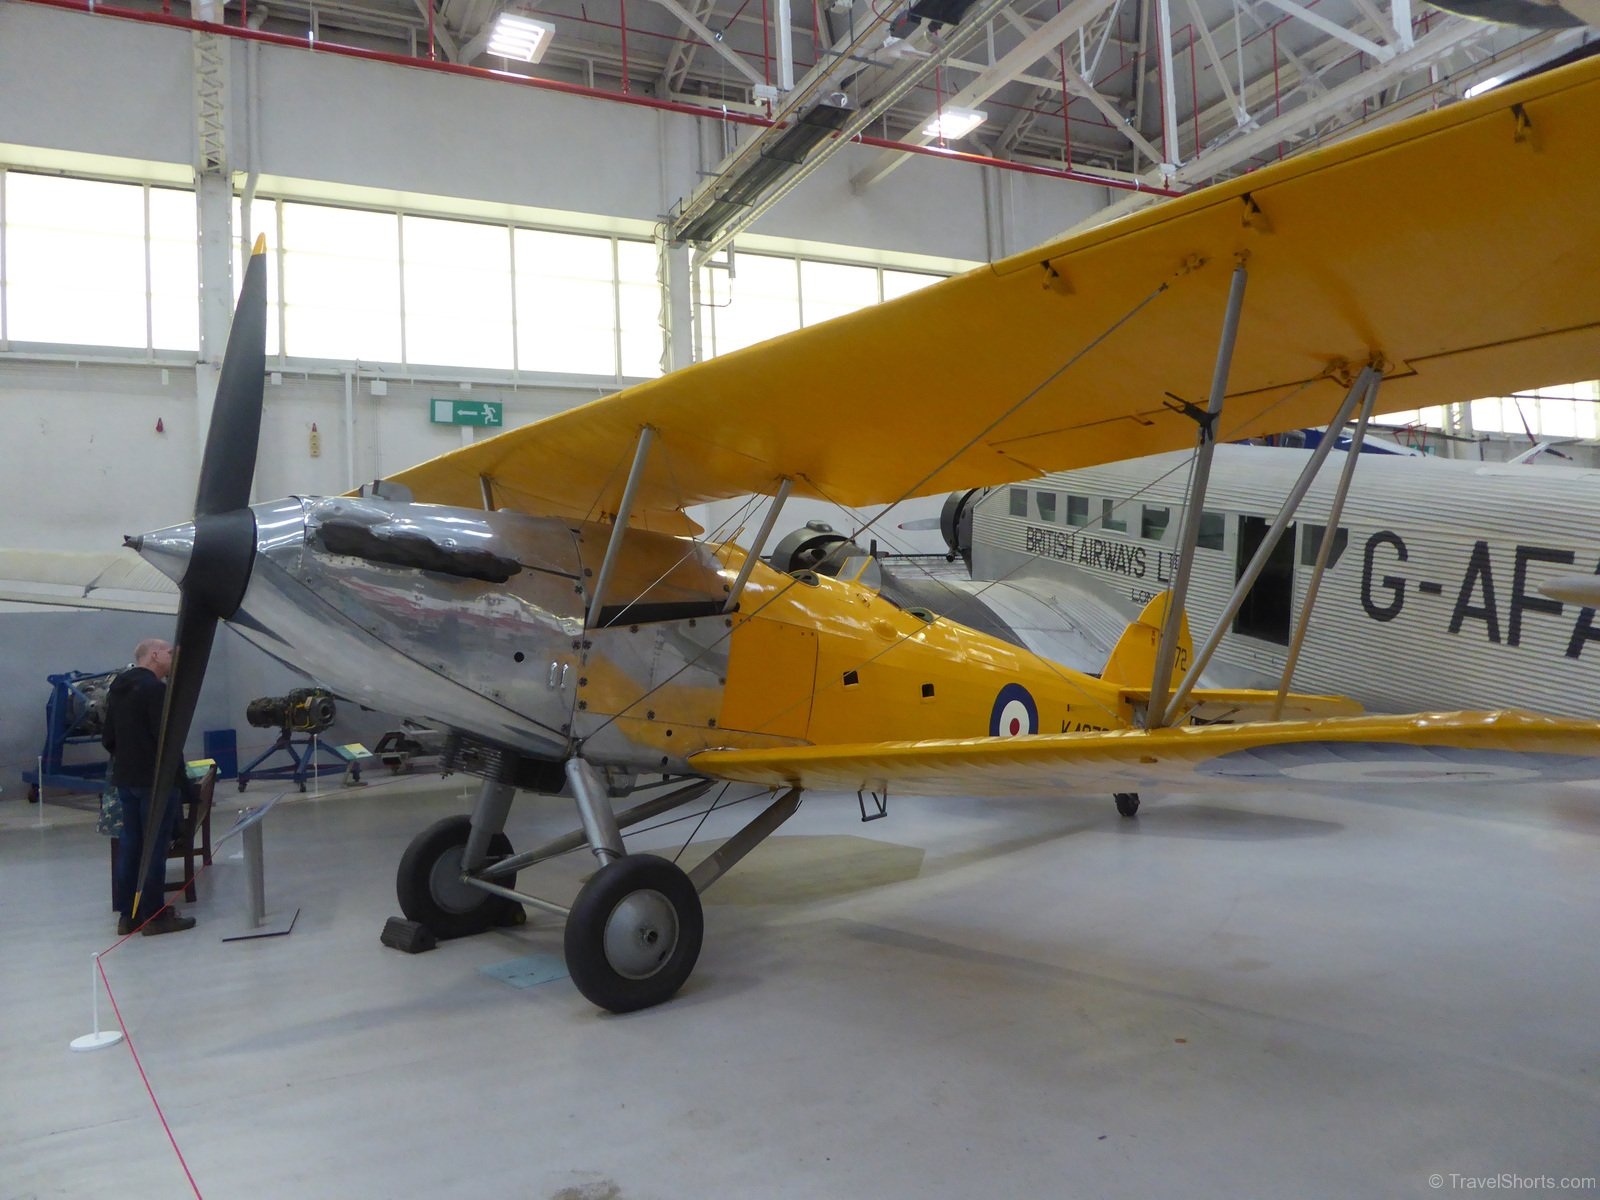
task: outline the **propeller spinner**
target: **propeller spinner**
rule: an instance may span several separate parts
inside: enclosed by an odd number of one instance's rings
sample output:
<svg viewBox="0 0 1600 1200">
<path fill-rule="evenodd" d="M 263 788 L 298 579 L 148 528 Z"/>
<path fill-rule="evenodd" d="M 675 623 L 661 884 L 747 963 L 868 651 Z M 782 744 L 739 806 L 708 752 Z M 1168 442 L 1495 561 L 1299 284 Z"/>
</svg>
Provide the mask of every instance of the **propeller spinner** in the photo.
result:
<svg viewBox="0 0 1600 1200">
<path fill-rule="evenodd" d="M 159 830 L 183 761 L 183 750 L 201 691 L 218 621 L 234 615 L 248 586 L 256 550 L 256 520 L 248 505 L 258 449 L 265 372 L 266 278 L 265 237 L 255 242 L 242 286 L 221 369 L 199 477 L 193 523 L 126 540 L 126 544 L 150 557 L 187 557 L 187 566 L 182 572 L 173 657 L 158 742 L 157 761 L 144 829 Z M 157 849 L 154 836 L 145 838 L 137 878 L 143 883 Z M 132 914 L 138 918 L 142 896 L 136 892 Z"/>
</svg>

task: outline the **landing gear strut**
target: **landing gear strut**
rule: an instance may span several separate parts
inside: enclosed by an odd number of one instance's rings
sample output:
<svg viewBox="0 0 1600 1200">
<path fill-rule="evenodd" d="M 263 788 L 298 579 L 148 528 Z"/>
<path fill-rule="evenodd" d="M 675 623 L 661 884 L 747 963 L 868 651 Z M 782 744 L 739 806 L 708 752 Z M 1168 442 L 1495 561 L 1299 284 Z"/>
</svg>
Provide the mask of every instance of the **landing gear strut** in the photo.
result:
<svg viewBox="0 0 1600 1200">
<path fill-rule="evenodd" d="M 564 949 L 568 970 L 579 991 L 596 1006 L 621 1014 L 661 1003 L 676 993 L 694 969 L 702 945 L 704 922 L 699 895 L 797 811 L 802 793 L 795 787 L 776 796 L 761 812 L 688 873 L 657 855 L 626 853 L 621 830 L 696 800 L 713 786 L 709 780 L 693 780 L 619 813 L 613 809 L 604 775 L 590 763 L 574 757 L 564 767 L 583 828 L 516 855 L 503 831 L 515 788 L 486 779 L 471 817 L 459 815 L 441 820 L 414 839 L 402 859 L 396 884 L 405 917 L 429 927 L 440 939 L 466 936 L 499 925 L 521 923 L 524 905 L 565 918 Z M 517 871 L 587 845 L 601 866 L 569 907 L 515 889 Z"/>
</svg>

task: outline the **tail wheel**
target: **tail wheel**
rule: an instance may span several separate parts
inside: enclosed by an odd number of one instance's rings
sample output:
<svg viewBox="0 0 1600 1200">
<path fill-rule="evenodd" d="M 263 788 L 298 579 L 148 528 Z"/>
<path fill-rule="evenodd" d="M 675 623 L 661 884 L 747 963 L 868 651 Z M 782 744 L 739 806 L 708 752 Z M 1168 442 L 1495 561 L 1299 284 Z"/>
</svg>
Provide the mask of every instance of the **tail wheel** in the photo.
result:
<svg viewBox="0 0 1600 1200">
<path fill-rule="evenodd" d="M 399 865 L 396 885 L 400 906 L 406 918 L 424 925 L 441 939 L 469 936 L 499 925 L 515 923 L 521 912 L 520 906 L 508 899 L 487 893 L 461 881 L 463 855 L 470 831 L 470 818 L 464 814 L 444 818 L 417 835 L 405 850 Z M 507 857 L 513 852 L 510 841 L 502 831 L 490 838 L 488 854 L 491 861 Z M 514 888 L 514 877 L 509 876 L 496 882 Z"/>
<path fill-rule="evenodd" d="M 1137 816 L 1140 805 L 1140 796 L 1136 793 L 1116 793 L 1114 797 L 1117 810 L 1123 817 L 1130 818 Z"/>
<path fill-rule="evenodd" d="M 703 914 L 699 897 L 687 875 L 673 864 L 657 856 L 639 854 L 618 858 L 598 871 L 581 890 L 566 920 L 564 947 L 567 968 L 580 993 L 597 1006 L 619 1014 L 659 1004 L 674 995 L 690 975 L 698 957 L 703 937 Z"/>
</svg>

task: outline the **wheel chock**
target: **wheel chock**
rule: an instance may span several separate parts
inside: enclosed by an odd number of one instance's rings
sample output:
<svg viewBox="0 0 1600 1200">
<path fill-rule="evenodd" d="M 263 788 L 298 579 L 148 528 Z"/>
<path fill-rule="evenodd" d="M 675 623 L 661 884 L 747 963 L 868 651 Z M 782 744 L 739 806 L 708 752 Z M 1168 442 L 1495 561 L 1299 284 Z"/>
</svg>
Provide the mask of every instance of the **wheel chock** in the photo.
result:
<svg viewBox="0 0 1600 1200">
<path fill-rule="evenodd" d="M 435 949 L 438 943 L 435 934 L 421 923 L 397 917 L 392 917 L 387 920 L 380 937 L 383 944 L 410 954 L 416 954 Z"/>
</svg>

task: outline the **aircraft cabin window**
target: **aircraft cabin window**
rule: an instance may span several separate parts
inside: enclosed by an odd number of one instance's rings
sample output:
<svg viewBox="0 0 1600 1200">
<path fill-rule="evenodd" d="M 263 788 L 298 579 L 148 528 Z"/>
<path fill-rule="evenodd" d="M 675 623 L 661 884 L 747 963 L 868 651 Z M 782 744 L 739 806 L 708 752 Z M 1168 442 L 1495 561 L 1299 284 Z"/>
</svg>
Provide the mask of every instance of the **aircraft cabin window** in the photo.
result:
<svg viewBox="0 0 1600 1200">
<path fill-rule="evenodd" d="M 1056 522 L 1057 504 L 1057 497 L 1055 493 L 1041 491 L 1036 494 L 1036 499 L 1039 517 L 1041 521 L 1052 523 Z"/>
<path fill-rule="evenodd" d="M 1197 545 L 1201 548 L 1219 550 L 1224 549 L 1225 529 L 1226 525 L 1223 513 L 1206 510 L 1202 512 Z"/>
<path fill-rule="evenodd" d="M 1066 499 L 1066 525 L 1080 527 L 1088 525 L 1089 520 L 1089 503 L 1087 497 L 1068 495 Z"/>
<path fill-rule="evenodd" d="M 1104 531 L 1126 532 L 1127 528 L 1126 519 L 1116 515 L 1117 508 L 1116 503 L 1110 499 L 1103 499 L 1101 509 L 1101 526 Z"/>
<path fill-rule="evenodd" d="M 1167 507 L 1154 507 L 1146 505 L 1142 508 L 1141 535 L 1144 539 L 1158 541 L 1163 539 L 1170 522 L 1171 509 Z"/>
<path fill-rule="evenodd" d="M 1303 565 L 1314 566 L 1319 553 L 1325 527 L 1320 525 L 1308 525 L 1301 547 L 1301 561 Z M 1327 565 L 1330 569 L 1338 563 L 1348 544 L 1349 534 L 1347 528 L 1341 527 L 1337 529 Z"/>
<path fill-rule="evenodd" d="M 1009 511 L 1011 516 L 1026 518 L 1028 514 L 1028 494 L 1026 489 L 1018 488 L 1010 488 Z"/>
</svg>

